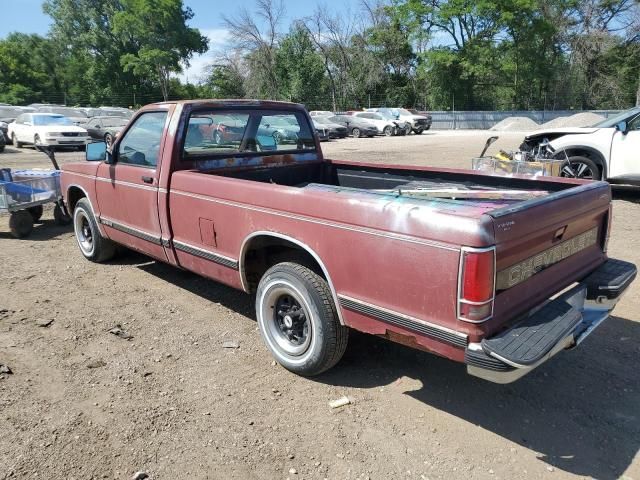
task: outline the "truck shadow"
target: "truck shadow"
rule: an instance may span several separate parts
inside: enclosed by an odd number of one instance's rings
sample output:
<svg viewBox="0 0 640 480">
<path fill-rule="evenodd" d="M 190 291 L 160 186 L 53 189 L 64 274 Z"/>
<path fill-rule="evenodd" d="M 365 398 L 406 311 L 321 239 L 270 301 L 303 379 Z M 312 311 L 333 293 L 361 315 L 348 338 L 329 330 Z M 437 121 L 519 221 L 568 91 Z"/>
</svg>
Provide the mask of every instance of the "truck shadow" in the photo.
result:
<svg viewBox="0 0 640 480">
<path fill-rule="evenodd" d="M 405 376 L 420 381 L 421 389 L 402 392 L 424 404 L 455 416 L 469 423 L 469 428 L 480 427 L 536 452 L 539 460 L 558 469 L 578 475 L 607 480 L 620 478 L 632 463 L 640 447 L 640 392 L 637 369 L 640 359 L 640 323 L 618 317 L 611 317 L 576 350 L 562 353 L 518 382 L 508 385 L 493 384 L 468 375 L 463 365 L 375 337 L 352 331 L 345 357 L 335 368 L 313 380 L 328 385 L 368 389 L 392 385 L 401 389 L 397 381 Z M 135 253 L 128 253 L 114 263 L 130 264 L 176 286 L 233 310 L 255 321 L 253 297 L 186 271 L 182 271 Z"/>
<path fill-rule="evenodd" d="M 614 200 L 620 200 L 627 201 L 633 203 L 640 203 L 640 187 L 632 186 L 624 186 L 612 185 L 612 196 Z"/>
<path fill-rule="evenodd" d="M 419 401 L 469 422 L 469 428 L 480 427 L 536 452 L 539 460 L 558 469 L 578 475 L 602 479 L 617 479 L 624 475 L 640 448 L 640 392 L 637 369 L 640 358 L 640 323 L 617 317 L 612 317 L 576 350 L 562 353 L 529 375 L 510 385 L 497 385 L 469 376 L 463 365 L 374 337 L 357 333 L 351 335 L 347 355 L 337 367 L 317 379 L 327 384 L 360 388 L 373 388 L 390 385 L 404 376 L 419 380 L 423 386 L 417 390 L 403 392 Z"/>
</svg>

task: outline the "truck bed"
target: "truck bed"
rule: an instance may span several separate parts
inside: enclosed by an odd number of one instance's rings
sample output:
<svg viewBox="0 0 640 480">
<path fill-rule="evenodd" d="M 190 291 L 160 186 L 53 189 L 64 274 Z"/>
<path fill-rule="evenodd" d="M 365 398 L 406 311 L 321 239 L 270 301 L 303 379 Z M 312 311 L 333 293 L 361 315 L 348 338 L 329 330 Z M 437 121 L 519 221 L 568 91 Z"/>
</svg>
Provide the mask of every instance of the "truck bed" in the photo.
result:
<svg viewBox="0 0 640 480">
<path fill-rule="evenodd" d="M 358 165 L 327 160 L 325 163 L 318 163 L 224 171 L 204 172 L 228 177 L 292 187 L 338 192 L 352 190 L 363 190 L 372 194 L 389 195 L 414 199 L 437 200 L 471 203 L 491 209 L 500 209 L 524 201 L 543 198 L 550 194 L 572 188 L 572 184 L 522 178 L 507 178 L 498 176 L 480 175 L 465 171 L 377 167 Z"/>
</svg>

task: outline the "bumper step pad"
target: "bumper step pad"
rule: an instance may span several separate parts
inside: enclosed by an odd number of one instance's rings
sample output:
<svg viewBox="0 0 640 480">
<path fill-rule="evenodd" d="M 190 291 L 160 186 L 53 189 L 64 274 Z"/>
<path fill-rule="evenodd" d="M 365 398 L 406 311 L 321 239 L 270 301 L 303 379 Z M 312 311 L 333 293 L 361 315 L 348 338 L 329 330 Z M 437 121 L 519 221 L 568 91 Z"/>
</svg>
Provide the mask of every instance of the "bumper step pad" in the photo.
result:
<svg viewBox="0 0 640 480">
<path fill-rule="evenodd" d="M 556 345 L 575 330 L 582 320 L 581 312 L 570 306 L 567 302 L 559 300 L 548 303 L 534 314 L 513 327 L 491 338 L 482 340 L 482 348 L 487 355 L 497 358 L 508 364 L 520 367 L 531 366 L 543 359 Z"/>
<path fill-rule="evenodd" d="M 615 299 L 621 294 L 636 277 L 637 271 L 635 264 L 615 259 L 610 259 L 587 277 L 583 283 L 587 286 L 587 299 L 596 299 L 603 296 L 609 299 Z"/>
</svg>

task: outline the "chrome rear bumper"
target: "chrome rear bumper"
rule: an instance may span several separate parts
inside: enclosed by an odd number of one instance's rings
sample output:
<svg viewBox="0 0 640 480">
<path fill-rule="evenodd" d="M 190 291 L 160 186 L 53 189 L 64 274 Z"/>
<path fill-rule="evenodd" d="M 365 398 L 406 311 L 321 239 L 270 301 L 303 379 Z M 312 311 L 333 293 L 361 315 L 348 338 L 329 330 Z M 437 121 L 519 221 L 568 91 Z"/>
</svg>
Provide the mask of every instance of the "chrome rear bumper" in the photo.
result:
<svg viewBox="0 0 640 480">
<path fill-rule="evenodd" d="M 632 264 L 615 260 L 609 260 L 580 283 L 557 298 L 549 301 L 534 310 L 525 319 L 499 335 L 511 342 L 526 347 L 526 340 L 518 337 L 534 336 L 536 332 L 544 328 L 544 316 L 540 316 L 543 307 L 558 306 L 573 315 L 575 325 L 576 314 L 580 316 L 579 323 L 571 328 L 570 333 L 563 332 L 554 339 L 551 347 L 545 350 L 533 361 L 521 362 L 514 356 L 506 356 L 492 348 L 488 338 L 478 343 L 470 343 L 465 350 L 465 361 L 468 373 L 492 382 L 504 384 L 515 381 L 533 370 L 561 351 L 576 347 L 606 319 L 636 276 L 636 267 Z M 522 326 L 528 322 L 532 326 Z"/>
</svg>

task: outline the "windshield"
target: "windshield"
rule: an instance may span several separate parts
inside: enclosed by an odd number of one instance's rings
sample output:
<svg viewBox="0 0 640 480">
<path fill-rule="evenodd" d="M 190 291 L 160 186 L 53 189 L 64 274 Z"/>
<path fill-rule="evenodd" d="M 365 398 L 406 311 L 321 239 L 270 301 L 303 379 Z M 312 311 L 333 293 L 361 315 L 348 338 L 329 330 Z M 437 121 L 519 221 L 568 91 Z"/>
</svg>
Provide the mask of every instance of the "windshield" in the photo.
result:
<svg viewBox="0 0 640 480">
<path fill-rule="evenodd" d="M 73 125 L 73 122 L 68 118 L 61 115 L 33 115 L 33 124 L 38 126 L 57 125 Z"/>
<path fill-rule="evenodd" d="M 407 116 L 413 115 L 410 111 L 406 109 L 400 108 L 401 109 L 397 109 L 397 112 L 401 113 L 399 114 L 402 115 L 409 115 Z"/>
<path fill-rule="evenodd" d="M 640 114 L 640 107 L 637 107 L 630 109 L 623 112 L 593 125 L 594 127 L 605 128 L 609 128 L 614 127 L 619 123 L 637 114 Z"/>
</svg>

